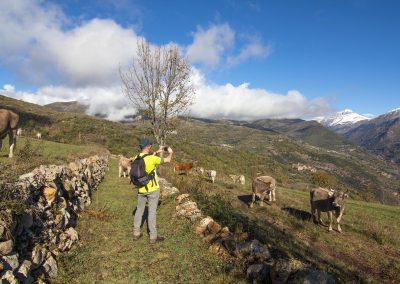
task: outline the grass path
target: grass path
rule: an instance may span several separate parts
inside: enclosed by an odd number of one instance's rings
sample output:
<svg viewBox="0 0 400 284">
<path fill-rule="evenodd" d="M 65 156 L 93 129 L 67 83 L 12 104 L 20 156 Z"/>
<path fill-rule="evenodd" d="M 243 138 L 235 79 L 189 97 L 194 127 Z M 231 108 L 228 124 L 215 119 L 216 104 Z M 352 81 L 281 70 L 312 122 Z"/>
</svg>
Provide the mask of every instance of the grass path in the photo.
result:
<svg viewBox="0 0 400 284">
<path fill-rule="evenodd" d="M 51 281 L 55 283 L 238 283 L 245 282 L 240 273 L 234 270 L 235 265 L 225 262 L 218 256 L 208 250 L 208 246 L 194 233 L 192 225 L 186 221 L 173 217 L 175 208 L 173 199 L 164 199 L 159 207 L 157 216 L 158 232 L 167 238 L 164 242 L 149 246 L 148 234 L 146 232 L 146 223 L 143 229 L 144 235 L 139 241 L 132 241 L 133 210 L 136 203 L 136 194 L 131 188 L 126 178 L 118 178 L 116 159 L 112 159 L 109 171 L 93 197 L 93 204 L 79 217 L 77 229 L 80 237 L 80 243 L 68 252 L 58 255 L 59 276 Z"/>
</svg>

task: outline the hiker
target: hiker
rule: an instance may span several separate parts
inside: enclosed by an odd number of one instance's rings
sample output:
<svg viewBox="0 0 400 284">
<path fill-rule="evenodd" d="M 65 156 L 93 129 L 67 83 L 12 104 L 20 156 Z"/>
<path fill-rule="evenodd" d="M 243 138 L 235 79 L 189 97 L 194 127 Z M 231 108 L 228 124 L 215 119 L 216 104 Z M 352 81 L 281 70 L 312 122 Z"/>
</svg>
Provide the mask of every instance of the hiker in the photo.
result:
<svg viewBox="0 0 400 284">
<path fill-rule="evenodd" d="M 156 212 L 160 195 L 160 191 L 159 184 L 156 172 L 156 166 L 165 163 L 171 162 L 173 154 L 173 150 L 169 147 L 160 146 L 156 152 L 152 153 L 152 141 L 145 139 L 141 139 L 139 142 L 140 152 L 138 156 L 131 158 L 133 159 L 130 176 L 132 181 L 138 188 L 138 194 L 136 210 L 134 217 L 134 222 L 133 239 L 138 240 L 142 235 L 140 226 L 141 227 L 142 220 L 146 203 L 148 204 L 148 225 L 150 236 L 150 242 L 151 244 L 163 241 L 165 238 L 157 234 L 156 225 Z M 168 156 L 164 158 L 159 156 L 164 151 L 168 151 Z M 142 170 L 146 169 L 142 177 L 136 176 L 141 174 L 136 174 Z"/>
</svg>

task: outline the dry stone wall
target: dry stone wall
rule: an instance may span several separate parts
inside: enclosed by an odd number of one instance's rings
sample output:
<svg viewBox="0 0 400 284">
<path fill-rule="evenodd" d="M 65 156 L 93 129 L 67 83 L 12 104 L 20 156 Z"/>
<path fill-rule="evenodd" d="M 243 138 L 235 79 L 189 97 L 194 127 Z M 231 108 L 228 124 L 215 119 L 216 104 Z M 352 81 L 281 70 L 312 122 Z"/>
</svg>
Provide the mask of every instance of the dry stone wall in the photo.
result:
<svg viewBox="0 0 400 284">
<path fill-rule="evenodd" d="M 62 166 L 40 166 L 29 173 L 21 176 L 17 182 L 5 185 L 5 189 L 9 195 L 20 204 L 22 209 L 17 212 L 13 210 L 4 210 L 0 212 L 0 283 L 32 283 L 37 280 L 39 284 L 45 278 L 57 276 L 57 267 L 56 256 L 61 252 L 69 250 L 73 244 L 77 242 L 79 237 L 75 229 L 79 212 L 91 203 L 92 194 L 102 180 L 108 168 L 109 154 L 97 155 Z"/>
</svg>

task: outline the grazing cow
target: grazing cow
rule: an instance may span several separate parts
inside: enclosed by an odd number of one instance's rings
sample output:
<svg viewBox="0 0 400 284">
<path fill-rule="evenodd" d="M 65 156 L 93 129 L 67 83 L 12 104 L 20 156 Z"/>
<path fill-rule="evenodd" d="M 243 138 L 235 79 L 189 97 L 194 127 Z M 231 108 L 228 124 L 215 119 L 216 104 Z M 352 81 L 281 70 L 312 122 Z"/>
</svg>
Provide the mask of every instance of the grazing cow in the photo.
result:
<svg viewBox="0 0 400 284">
<path fill-rule="evenodd" d="M 193 168 L 193 163 L 189 162 L 184 162 L 186 163 L 176 163 L 174 167 L 174 173 L 178 173 L 179 175 L 183 170 L 187 176 L 188 171 Z"/>
<path fill-rule="evenodd" d="M 195 167 L 193 170 L 199 175 L 204 175 L 205 171 L 203 167 Z"/>
<path fill-rule="evenodd" d="M 275 195 L 276 187 L 276 182 L 274 178 L 269 176 L 261 176 L 254 178 L 254 179 L 252 183 L 252 201 L 250 205 L 251 209 L 254 205 L 254 201 L 255 203 L 256 195 L 260 200 L 260 206 L 263 206 L 263 201 L 267 194 L 269 195 L 269 201 L 276 201 Z"/>
<path fill-rule="evenodd" d="M 245 184 L 245 179 L 244 175 L 229 175 L 229 176 L 233 181 L 235 183 L 239 183 L 243 185 Z"/>
<path fill-rule="evenodd" d="M 215 170 L 206 170 L 205 172 L 208 178 L 210 178 L 213 184 L 215 182 L 216 174 L 217 174 Z"/>
<path fill-rule="evenodd" d="M 333 222 L 332 213 L 334 213 L 336 218 L 337 226 L 337 230 L 341 233 L 340 221 L 342 217 L 344 211 L 345 199 L 348 198 L 348 194 L 342 192 L 338 192 L 319 187 L 320 188 L 315 188 L 310 191 L 310 197 L 311 213 L 313 217 L 314 222 L 321 224 L 323 224 L 321 219 L 320 212 L 327 212 L 329 219 L 329 231 L 332 231 L 332 224 Z M 315 215 L 315 211 L 317 211 L 318 219 Z"/>
<path fill-rule="evenodd" d="M 38 139 L 41 139 L 42 137 L 41 133 L 38 132 L 36 135 L 37 140 Z"/>
<path fill-rule="evenodd" d="M 18 128 L 17 131 L 17 136 L 22 136 L 22 128 Z"/>
<path fill-rule="evenodd" d="M 13 157 L 13 151 L 16 146 L 16 142 L 17 126 L 19 119 L 19 115 L 9 110 L 4 109 L 0 109 L 0 151 L 2 147 L 2 141 L 8 134 L 9 138 L 9 158 Z"/>
<path fill-rule="evenodd" d="M 117 176 L 121 177 L 123 172 L 124 177 L 129 177 L 129 175 L 131 168 L 131 159 L 125 157 L 121 155 L 120 154 L 119 167 L 119 175 Z"/>
</svg>

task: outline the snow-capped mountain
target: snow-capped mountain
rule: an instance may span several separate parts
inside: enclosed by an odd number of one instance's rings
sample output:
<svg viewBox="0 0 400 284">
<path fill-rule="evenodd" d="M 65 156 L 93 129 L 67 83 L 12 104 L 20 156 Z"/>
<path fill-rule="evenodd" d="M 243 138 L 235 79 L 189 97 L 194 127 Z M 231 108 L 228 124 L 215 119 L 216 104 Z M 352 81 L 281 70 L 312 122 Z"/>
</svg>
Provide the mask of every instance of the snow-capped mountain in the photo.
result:
<svg viewBox="0 0 400 284">
<path fill-rule="evenodd" d="M 323 118 L 318 121 L 319 122 L 326 127 L 338 133 L 344 133 L 348 131 L 350 129 L 356 124 L 362 121 L 366 121 L 371 119 L 367 117 L 356 113 L 349 109 L 345 109 L 345 110 L 338 112 L 334 115 Z"/>
<path fill-rule="evenodd" d="M 357 124 L 344 134 L 345 138 L 358 144 L 363 146 L 371 151 L 394 161 L 395 162 L 400 164 L 400 107 L 370 120 L 361 122 Z"/>
</svg>

